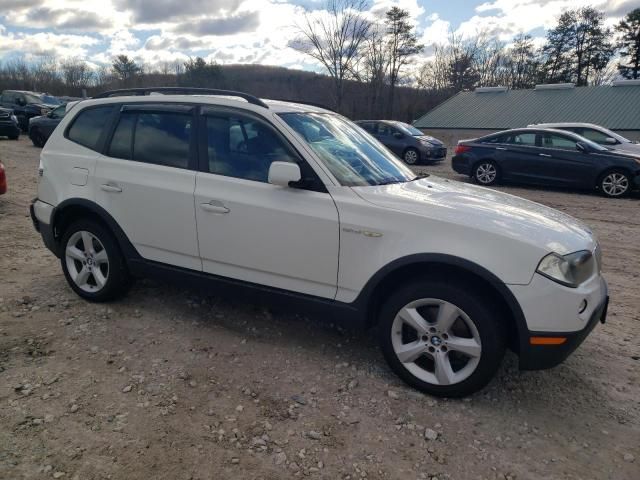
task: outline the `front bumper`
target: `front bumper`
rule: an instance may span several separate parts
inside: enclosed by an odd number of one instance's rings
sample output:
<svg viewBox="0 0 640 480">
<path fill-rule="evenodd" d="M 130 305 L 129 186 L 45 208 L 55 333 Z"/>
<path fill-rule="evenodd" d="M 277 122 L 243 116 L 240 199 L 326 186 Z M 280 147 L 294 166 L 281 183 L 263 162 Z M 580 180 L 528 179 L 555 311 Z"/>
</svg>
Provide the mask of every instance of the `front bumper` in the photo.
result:
<svg viewBox="0 0 640 480">
<path fill-rule="evenodd" d="M 0 136 L 11 136 L 9 137 L 18 136 L 21 132 L 19 127 L 16 123 L 10 122 L 0 122 Z"/>
<path fill-rule="evenodd" d="M 522 345 L 519 354 L 519 366 L 521 370 L 536 370 L 552 368 L 563 362 L 584 340 L 594 328 L 598 322 L 605 323 L 606 319 L 609 301 L 609 297 L 607 295 L 604 300 L 593 312 L 585 328 L 577 332 L 561 333 L 555 332 L 551 333 L 547 332 L 529 332 L 530 338 L 543 339 L 565 338 L 564 342 L 560 344 L 546 344 L 543 340 L 538 344 L 527 343 Z"/>
<path fill-rule="evenodd" d="M 423 146 L 420 150 L 421 159 L 425 161 L 429 161 L 433 162 L 445 160 L 447 153 L 446 147 L 430 147 L 424 148 Z"/>
</svg>

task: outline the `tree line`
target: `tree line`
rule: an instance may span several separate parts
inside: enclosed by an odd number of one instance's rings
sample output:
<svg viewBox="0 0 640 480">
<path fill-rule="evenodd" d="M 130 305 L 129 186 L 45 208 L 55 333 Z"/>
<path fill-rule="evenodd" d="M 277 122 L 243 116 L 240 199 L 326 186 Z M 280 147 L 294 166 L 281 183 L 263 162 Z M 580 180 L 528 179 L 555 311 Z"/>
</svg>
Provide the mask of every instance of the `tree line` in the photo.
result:
<svg viewBox="0 0 640 480">
<path fill-rule="evenodd" d="M 613 30 L 606 27 L 603 13 L 591 7 L 568 10 L 559 17 L 555 26 L 548 31 L 543 45 L 537 48 L 529 35 L 519 35 L 508 45 L 486 31 L 467 38 L 451 32 L 445 41 L 425 49 L 407 11 L 394 6 L 375 20 L 367 12 L 367 0 L 327 0 L 326 14 L 308 13 L 297 27 L 299 32 L 289 45 L 324 66 L 325 74 L 256 65 L 220 65 L 198 57 L 184 61 L 167 62 L 151 66 L 140 63 L 125 55 L 117 55 L 111 64 L 92 68 L 88 63 L 78 59 L 59 59 L 49 56 L 28 62 L 21 58 L 15 58 L 0 64 L 0 89 L 19 89 L 41 91 L 59 95 L 80 96 L 84 90 L 89 96 L 107 89 L 148 86 L 191 86 L 243 90 L 262 97 L 322 104 L 354 118 L 394 118 L 407 121 L 413 120 L 453 94 L 481 86 L 504 86 L 515 89 L 530 88 L 539 83 L 573 82 L 579 85 L 601 85 L 618 76 L 631 79 L 640 79 L 640 7 L 628 13 Z"/>
</svg>

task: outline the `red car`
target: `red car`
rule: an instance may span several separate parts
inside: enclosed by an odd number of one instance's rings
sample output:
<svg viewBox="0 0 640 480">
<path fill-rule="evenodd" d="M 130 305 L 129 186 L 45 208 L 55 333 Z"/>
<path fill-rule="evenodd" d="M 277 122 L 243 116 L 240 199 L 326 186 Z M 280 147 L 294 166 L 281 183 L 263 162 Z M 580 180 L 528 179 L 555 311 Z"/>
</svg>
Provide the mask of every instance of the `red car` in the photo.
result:
<svg viewBox="0 0 640 480">
<path fill-rule="evenodd" d="M 1 161 L 0 164 L 0 195 L 6 193 L 7 189 L 7 184 L 6 175 L 4 167 L 4 166 Z"/>
</svg>

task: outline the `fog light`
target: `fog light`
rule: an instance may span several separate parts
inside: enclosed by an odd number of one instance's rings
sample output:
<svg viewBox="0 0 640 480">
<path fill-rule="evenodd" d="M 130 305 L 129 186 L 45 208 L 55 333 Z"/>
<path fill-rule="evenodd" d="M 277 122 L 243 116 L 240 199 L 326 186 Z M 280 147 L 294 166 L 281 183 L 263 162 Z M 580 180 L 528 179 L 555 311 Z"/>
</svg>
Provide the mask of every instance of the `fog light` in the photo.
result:
<svg viewBox="0 0 640 480">
<path fill-rule="evenodd" d="M 586 310 L 588 304 L 586 299 L 583 299 L 578 309 L 578 313 L 581 314 Z"/>
</svg>

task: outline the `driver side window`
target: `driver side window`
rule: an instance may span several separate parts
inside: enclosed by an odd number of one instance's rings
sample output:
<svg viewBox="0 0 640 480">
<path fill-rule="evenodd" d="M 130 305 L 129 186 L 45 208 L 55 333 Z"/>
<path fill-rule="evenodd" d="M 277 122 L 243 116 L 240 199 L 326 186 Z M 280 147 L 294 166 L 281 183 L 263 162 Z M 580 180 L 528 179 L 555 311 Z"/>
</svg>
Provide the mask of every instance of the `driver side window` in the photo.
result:
<svg viewBox="0 0 640 480">
<path fill-rule="evenodd" d="M 576 141 L 568 137 L 556 134 L 551 134 L 545 133 L 543 137 L 543 147 L 550 148 L 560 149 L 565 150 L 576 150 Z"/>
<path fill-rule="evenodd" d="M 273 161 L 297 162 L 297 157 L 292 150 L 274 130 L 265 123 L 257 119 L 246 116 L 223 113 L 207 115 L 206 122 L 208 170 L 211 173 L 267 183 L 269 167 Z"/>
</svg>

